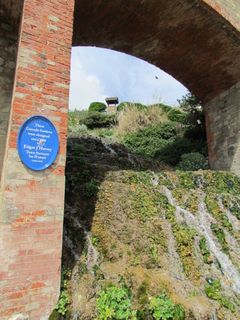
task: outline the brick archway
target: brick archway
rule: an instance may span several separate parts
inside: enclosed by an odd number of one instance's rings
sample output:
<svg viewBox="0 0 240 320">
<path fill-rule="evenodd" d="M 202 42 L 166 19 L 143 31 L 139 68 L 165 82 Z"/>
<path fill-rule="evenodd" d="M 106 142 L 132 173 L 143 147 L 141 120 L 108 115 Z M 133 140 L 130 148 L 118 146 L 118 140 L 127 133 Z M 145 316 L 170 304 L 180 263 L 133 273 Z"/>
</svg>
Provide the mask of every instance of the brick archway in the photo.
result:
<svg viewBox="0 0 240 320">
<path fill-rule="evenodd" d="M 203 101 L 206 111 L 210 166 L 214 169 L 221 169 L 230 170 L 239 173 L 240 169 L 238 162 L 240 151 L 238 147 L 239 133 L 239 104 L 240 94 L 239 90 L 240 74 L 240 20 L 239 16 L 240 6 L 239 1 L 186 0 L 164 1 L 155 0 L 147 1 L 132 0 L 128 3 L 121 1 L 97 1 L 77 0 L 75 6 L 73 41 L 73 45 L 87 45 L 108 48 L 124 52 L 141 58 L 159 67 L 171 75 L 182 83 Z"/>
<path fill-rule="evenodd" d="M 177 78 L 203 100 L 206 108 L 208 137 L 211 168 L 232 170 L 240 173 L 238 157 L 240 153 L 239 141 L 240 105 L 240 39 L 239 35 L 240 27 L 239 17 L 240 5 L 238 0 L 225 1 L 221 0 L 150 0 L 133 0 L 129 1 L 115 0 L 76 0 L 74 14 L 74 0 L 24 0 L 23 16 L 19 41 L 14 88 L 8 92 L 12 101 L 3 165 L 1 185 L 0 242 L 0 319 L 8 319 L 19 314 L 31 319 L 47 319 L 58 297 L 60 277 L 62 228 L 64 200 L 64 176 L 69 85 L 70 57 L 73 32 L 73 45 L 96 45 L 126 52 L 152 62 Z M 53 167 L 43 172 L 35 173 L 25 168 L 20 161 L 16 149 L 16 137 L 20 126 L 29 115 L 39 113 L 49 117 L 54 123 L 59 131 L 61 146 L 59 155 Z M 14 22 L 19 9 L 15 7 L 16 1 L 10 0 L 0 0 L 0 17 L 5 16 L 10 22 Z"/>
</svg>

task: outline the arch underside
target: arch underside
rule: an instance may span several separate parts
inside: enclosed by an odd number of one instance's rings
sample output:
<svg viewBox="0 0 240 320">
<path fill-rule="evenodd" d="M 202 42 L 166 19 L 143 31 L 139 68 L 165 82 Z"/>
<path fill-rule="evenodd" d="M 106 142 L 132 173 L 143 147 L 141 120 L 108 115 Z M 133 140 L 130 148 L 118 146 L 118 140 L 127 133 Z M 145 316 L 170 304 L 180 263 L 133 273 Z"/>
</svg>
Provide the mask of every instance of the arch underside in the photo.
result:
<svg viewBox="0 0 240 320">
<path fill-rule="evenodd" d="M 163 0 L 133 0 L 129 1 L 123 0 L 98 0 L 94 1 L 84 0 L 76 0 L 74 22 L 73 46 L 95 46 L 112 49 L 127 53 L 143 59 L 159 67 L 173 76 L 188 88 L 204 102 L 208 102 L 240 81 L 240 42 L 239 31 L 213 8 L 207 5 L 206 1 L 190 0 L 173 0 L 169 1 Z"/>
</svg>

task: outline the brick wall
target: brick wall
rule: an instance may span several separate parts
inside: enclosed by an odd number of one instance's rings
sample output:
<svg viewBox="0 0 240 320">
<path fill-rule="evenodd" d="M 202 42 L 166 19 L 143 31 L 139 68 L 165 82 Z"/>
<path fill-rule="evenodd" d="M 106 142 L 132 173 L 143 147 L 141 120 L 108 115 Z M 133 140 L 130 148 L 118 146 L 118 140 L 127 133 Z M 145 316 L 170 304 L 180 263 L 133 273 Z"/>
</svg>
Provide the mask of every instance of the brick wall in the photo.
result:
<svg viewBox="0 0 240 320">
<path fill-rule="evenodd" d="M 209 102 L 205 107 L 208 140 L 209 152 L 209 159 L 211 168 L 218 170 L 231 170 L 240 176 L 240 143 L 239 145 L 240 137 L 240 82 Z"/>
<path fill-rule="evenodd" d="M 14 90 L 1 183 L 0 242 L 0 320 L 6 320 L 21 315 L 27 319 L 46 320 L 58 298 L 59 291 L 62 241 L 62 230 L 64 199 L 64 174 L 66 151 L 67 112 L 69 88 L 70 56 L 72 41 L 72 20 L 74 0 L 24 0 L 23 21 L 21 30 Z M 201 27 L 206 33 L 200 33 L 204 37 L 209 34 L 207 45 L 203 47 L 205 41 L 200 41 L 201 55 L 199 50 L 194 51 L 192 44 L 198 37 L 191 38 L 193 25 L 191 18 L 185 26 L 184 41 L 179 40 L 182 32 L 177 35 L 179 41 L 175 42 L 174 37 L 169 37 L 166 21 L 159 22 L 159 15 L 155 16 L 157 23 L 152 23 L 149 30 L 161 25 L 167 33 L 157 32 L 152 33 L 161 35 L 168 43 L 172 39 L 172 51 L 161 50 L 166 53 L 165 61 L 161 55 L 161 63 L 166 67 L 171 57 L 172 64 L 166 69 L 173 72 L 179 69 L 185 80 L 189 74 L 189 61 L 194 62 L 206 62 L 207 70 L 202 81 L 204 89 L 202 93 L 212 93 L 211 97 L 215 97 L 206 106 L 210 159 L 213 168 L 231 169 L 238 173 L 237 156 L 239 152 L 238 144 L 239 130 L 239 85 L 232 86 L 230 82 L 235 83 L 238 76 L 237 67 L 232 61 L 237 61 L 238 47 L 235 42 L 236 35 L 232 42 L 226 32 L 219 34 L 222 28 L 218 23 L 214 24 L 209 16 L 198 14 L 198 10 L 191 1 L 191 8 L 196 27 Z M 44 172 L 34 172 L 23 166 L 17 153 L 16 142 L 19 127 L 31 114 L 40 114 L 49 117 L 57 127 L 60 139 L 60 152 L 53 166 Z M 132 49 L 134 39 L 137 44 L 142 43 L 144 47 L 139 49 L 148 61 L 157 61 L 154 57 L 147 59 L 147 53 L 143 49 L 148 47 L 148 52 L 159 55 L 160 46 L 165 49 L 164 41 L 159 41 L 151 48 L 140 38 L 148 36 L 145 22 L 142 27 L 137 23 L 137 33 L 141 37 L 131 36 L 131 29 L 126 23 L 119 23 L 116 27 L 126 26 L 126 30 L 120 28 L 120 32 L 111 31 L 124 37 L 128 45 Z M 110 35 L 98 28 L 91 28 L 95 21 L 92 14 L 96 11 L 95 2 L 78 0 L 79 4 L 92 4 L 95 9 L 88 12 L 89 21 L 85 21 L 86 13 L 81 5 L 79 12 L 84 30 L 85 24 L 90 23 L 90 29 L 85 32 L 89 38 L 91 30 L 100 30 L 105 38 Z M 217 4 L 224 4 L 216 10 L 228 16 L 232 22 L 237 23 L 235 9 L 231 9 L 231 3 L 237 6 L 238 1 L 203 0 L 213 6 Z M 212 72 L 210 66 L 218 64 L 215 57 L 219 57 L 219 71 L 226 70 L 229 77 L 223 76 L 221 72 Z M 184 43 L 184 51 L 178 50 L 179 57 L 188 57 L 186 66 L 176 58 L 177 51 Z M 198 70 L 198 63 L 191 66 L 194 72 Z M 194 77 L 199 88 L 199 79 L 197 72 Z M 191 59 L 185 54 L 185 49 L 192 54 Z M 181 19 L 186 23 L 184 14 L 178 14 Z M 220 85 L 223 77 L 225 80 L 223 90 Z M 204 77 L 207 74 L 214 75 L 213 79 Z M 162 1 L 162 5 L 168 10 L 166 2 Z M 215 93 L 220 91 L 225 91 L 221 96 Z M 150 11 L 144 10 L 144 16 Z M 153 1 L 145 4 L 154 5 Z M 231 86 L 226 92 L 226 85 Z M 232 62 L 234 69 L 229 68 Z M 215 77 L 219 74 L 218 83 Z M 216 48 L 214 40 L 219 44 Z M 81 33 L 78 39 L 83 39 Z M 112 45 L 113 38 L 109 37 Z M 228 49 L 227 56 L 223 55 Z M 76 32 L 81 29 L 76 27 Z M 168 3 L 173 6 L 173 2 Z"/>
<path fill-rule="evenodd" d="M 3 170 L 0 225 L 0 319 L 8 319 L 12 316 L 20 314 L 32 319 L 47 319 L 58 298 L 59 292 L 62 242 L 62 230 L 64 199 L 64 175 L 66 144 L 67 116 L 69 87 L 70 58 L 72 39 L 72 28 L 73 0 L 25 0 L 16 74 L 16 85 L 14 89 L 10 127 Z M 42 172 L 34 172 L 26 168 L 19 159 L 16 146 L 16 140 L 19 128 L 24 121 L 32 114 L 39 114 L 47 116 L 55 125 L 58 131 L 60 139 L 60 151 L 56 161 L 50 169 Z"/>
<path fill-rule="evenodd" d="M 17 44 L 18 38 L 18 27 L 10 25 L 8 21 L 4 19 L 4 16 L 0 16 L 0 175 L 1 177 L 2 164 L 3 160 L 6 141 L 7 133 L 11 102 L 14 77 L 15 68 L 16 64 Z"/>
<path fill-rule="evenodd" d="M 238 0 L 204 0 L 206 3 L 212 7 L 229 21 L 236 29 L 240 30 L 240 1 Z"/>
</svg>

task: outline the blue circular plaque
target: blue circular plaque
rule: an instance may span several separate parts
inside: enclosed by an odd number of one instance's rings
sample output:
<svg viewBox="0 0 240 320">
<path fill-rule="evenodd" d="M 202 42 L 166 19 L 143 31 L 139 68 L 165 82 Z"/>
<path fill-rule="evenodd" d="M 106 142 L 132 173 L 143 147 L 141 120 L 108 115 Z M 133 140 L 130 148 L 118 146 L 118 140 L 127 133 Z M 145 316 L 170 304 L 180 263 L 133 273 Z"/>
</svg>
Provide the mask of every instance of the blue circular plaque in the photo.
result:
<svg viewBox="0 0 240 320">
<path fill-rule="evenodd" d="M 31 169 L 36 171 L 40 171 L 49 168 L 55 160 L 57 156 L 59 148 L 59 143 L 58 134 L 56 129 L 52 122 L 47 118 L 43 116 L 39 115 L 35 115 L 26 120 L 19 130 L 17 147 L 20 158 L 24 165 Z"/>
</svg>

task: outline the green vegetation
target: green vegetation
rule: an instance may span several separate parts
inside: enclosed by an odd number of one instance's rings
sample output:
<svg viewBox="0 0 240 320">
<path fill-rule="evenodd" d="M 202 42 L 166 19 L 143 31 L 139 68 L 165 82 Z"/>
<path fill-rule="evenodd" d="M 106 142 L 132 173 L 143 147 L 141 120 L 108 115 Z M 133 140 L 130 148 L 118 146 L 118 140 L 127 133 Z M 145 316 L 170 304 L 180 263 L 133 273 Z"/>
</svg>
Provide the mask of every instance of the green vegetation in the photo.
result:
<svg viewBox="0 0 240 320">
<path fill-rule="evenodd" d="M 228 253 L 229 251 L 228 243 L 227 242 L 225 236 L 224 230 L 218 226 L 219 225 L 215 223 L 211 223 L 211 229 L 221 245 L 222 249 L 225 253 Z"/>
<path fill-rule="evenodd" d="M 219 200 L 216 196 L 216 195 L 210 193 L 206 195 L 205 202 L 208 210 L 213 216 L 221 225 L 221 226 L 225 228 L 230 232 L 234 231 L 233 230 L 233 228 L 228 218 L 224 213 L 223 211 L 219 206 Z"/>
<path fill-rule="evenodd" d="M 134 310 L 132 304 L 132 294 L 130 289 L 126 287 L 121 286 L 111 285 L 107 286 L 100 291 L 98 295 L 97 302 L 97 308 L 98 320 L 129 320 L 139 320 L 143 319 L 156 320 L 185 320 L 185 313 L 184 309 L 180 304 L 176 304 L 164 293 L 151 297 L 149 301 L 147 290 L 148 290 L 148 286 L 144 284 L 139 287 L 138 293 L 138 297 L 141 302 L 142 308 L 141 310 Z"/>
<path fill-rule="evenodd" d="M 110 127 L 114 125 L 116 121 L 116 119 L 115 115 L 109 115 L 104 113 L 98 112 L 90 112 L 85 118 L 79 121 L 79 124 L 82 125 L 86 125 L 88 129 L 101 128 L 106 128 Z"/>
<path fill-rule="evenodd" d="M 181 108 L 175 108 L 162 104 L 156 104 L 147 106 L 140 103 L 133 103 L 127 102 L 119 103 L 117 114 L 106 114 L 106 105 L 100 102 L 94 102 L 90 104 L 88 112 L 75 111 L 69 113 L 69 132 L 72 134 L 92 134 L 101 137 L 110 137 L 125 145 L 132 153 L 151 159 L 159 160 L 169 165 L 174 166 L 178 164 L 181 170 L 190 170 L 207 169 L 207 164 L 206 157 L 207 153 L 206 148 L 206 139 L 203 114 L 195 97 L 190 94 L 179 101 Z M 198 121 L 201 114 L 201 125 Z"/>
<path fill-rule="evenodd" d="M 189 92 L 179 100 L 178 99 L 180 109 L 187 113 L 186 117 L 186 121 L 190 126 L 190 128 L 201 128 L 205 129 L 204 112 L 199 99 L 194 95 L 190 92 Z"/>
<path fill-rule="evenodd" d="M 86 183 L 85 186 L 84 195 L 89 198 L 91 198 L 97 195 L 99 188 L 99 183 L 96 179 L 92 179 Z"/>
<path fill-rule="evenodd" d="M 103 103 L 99 102 L 92 102 L 89 107 L 88 110 L 90 112 L 102 112 L 106 111 L 107 106 Z"/>
<path fill-rule="evenodd" d="M 179 205 L 184 209 L 188 210 L 189 211 L 194 214 L 197 214 L 198 212 L 199 200 L 198 196 L 195 191 L 191 191 L 189 190 L 186 194 L 186 190 L 185 190 L 182 188 L 174 188 L 172 192 L 173 195 L 178 204 Z"/>
<path fill-rule="evenodd" d="M 149 106 L 127 103 L 121 104 L 115 116 L 109 115 L 104 111 L 73 112 L 69 113 L 69 130 L 70 134 L 66 172 L 66 205 L 63 258 L 66 265 L 74 270 L 74 278 L 62 285 L 62 291 L 55 312 L 60 318 L 69 318 L 79 316 L 85 319 L 108 320 L 126 319 L 145 320 L 176 320 L 209 317 L 215 312 L 218 319 L 234 319 L 239 307 L 230 277 L 235 278 L 235 273 L 225 269 L 223 256 L 219 252 L 224 251 L 232 264 L 232 268 L 238 269 L 238 240 L 237 227 L 233 225 L 234 217 L 230 218 L 230 213 L 240 220 L 240 179 L 229 172 L 216 172 L 207 170 L 205 132 L 201 123 L 194 121 L 204 114 L 190 95 L 182 103 L 181 108 L 174 108 L 160 104 Z M 206 285 L 206 274 L 217 280 L 209 280 Z M 216 245 L 213 251 L 212 240 Z M 109 123 L 109 117 L 115 120 Z M 120 283 L 119 278 L 126 279 Z"/>
<path fill-rule="evenodd" d="M 207 278 L 208 284 L 205 285 L 205 292 L 206 294 L 210 299 L 218 301 L 222 306 L 232 311 L 233 312 L 235 312 L 236 308 L 234 304 L 225 296 L 221 293 L 222 289 L 220 281 L 217 279 L 213 279 L 209 278 L 208 280 Z"/>
<path fill-rule="evenodd" d="M 96 304 L 98 316 L 97 320 L 132 320 L 136 319 L 136 311 L 132 310 L 131 293 L 129 289 L 122 287 L 118 287 L 114 285 L 110 285 L 100 291 L 97 299 Z"/>
<path fill-rule="evenodd" d="M 160 125 L 152 125 L 140 130 L 135 133 L 129 133 L 125 135 L 123 139 L 123 143 L 129 148 L 129 150 L 135 153 L 152 158 L 155 157 L 156 153 L 160 150 L 165 147 L 169 140 L 171 140 L 176 134 L 176 127 L 174 123 L 165 123 Z"/>
<path fill-rule="evenodd" d="M 131 207 L 131 215 L 130 215 L 133 219 L 138 213 L 138 216 L 143 222 L 154 216 L 158 213 L 158 210 L 155 195 L 150 192 L 149 189 L 145 188 L 139 185 L 134 188 L 134 189 L 130 194 L 132 202 Z"/>
<path fill-rule="evenodd" d="M 181 109 L 177 108 L 171 108 L 168 112 L 168 117 L 170 121 L 176 122 L 184 124 L 186 123 L 187 115 L 188 115 L 187 113 L 182 111 Z"/>
<path fill-rule="evenodd" d="M 209 249 L 207 245 L 207 242 L 205 238 L 203 237 L 202 237 L 199 242 L 199 246 L 201 253 L 202 254 L 204 263 L 209 264 L 211 264 L 213 262 L 211 256 Z"/>
<path fill-rule="evenodd" d="M 143 110 L 147 108 L 147 106 L 140 103 L 127 102 L 123 102 L 119 104 L 117 108 L 118 113 L 119 112 L 122 111 L 127 108 L 137 108 L 139 110 Z"/>
<path fill-rule="evenodd" d="M 201 275 L 197 272 L 196 261 L 194 254 L 194 240 L 196 235 L 196 231 L 184 224 L 180 224 L 176 221 L 175 212 L 175 207 L 168 203 L 168 201 L 165 197 L 165 199 L 162 203 L 166 213 L 166 217 L 171 224 L 173 233 L 176 241 L 178 253 L 182 262 L 183 269 L 186 275 L 193 280 L 198 280 Z"/>
<path fill-rule="evenodd" d="M 206 191 L 209 192 L 214 192 L 217 194 L 225 195 L 227 193 L 230 195 L 239 195 L 240 193 L 240 178 L 237 176 L 229 172 L 223 172 L 209 171 L 202 175 L 204 176 L 203 177 L 206 185 Z"/>
<path fill-rule="evenodd" d="M 182 306 L 178 304 L 174 304 L 172 300 L 165 294 L 161 294 L 152 298 L 150 301 L 149 309 L 152 316 L 154 320 L 184 320 L 185 318 L 185 312 Z"/>
<path fill-rule="evenodd" d="M 170 140 L 165 146 L 157 151 L 155 155 L 155 158 L 167 163 L 173 166 L 176 166 L 179 162 L 181 160 L 181 156 L 184 154 L 194 152 L 202 152 L 202 148 L 200 143 L 199 145 L 197 141 L 196 141 L 177 135 L 174 139 Z"/>
<path fill-rule="evenodd" d="M 226 194 L 222 196 L 222 202 L 225 208 L 229 210 L 239 221 L 240 219 L 240 201 L 238 199 L 234 199 L 229 195 Z"/>
<path fill-rule="evenodd" d="M 66 315 L 68 311 L 68 307 L 70 302 L 70 296 L 68 291 L 68 287 L 70 275 L 70 271 L 65 269 L 62 273 L 61 290 L 59 300 L 55 308 L 55 309 L 60 315 L 64 316 Z"/>
<path fill-rule="evenodd" d="M 177 166 L 177 169 L 185 171 L 195 171 L 201 169 L 207 169 L 207 165 L 206 158 L 201 154 L 197 152 L 193 152 L 191 153 L 183 154 L 181 157 L 181 159 Z"/>
</svg>

